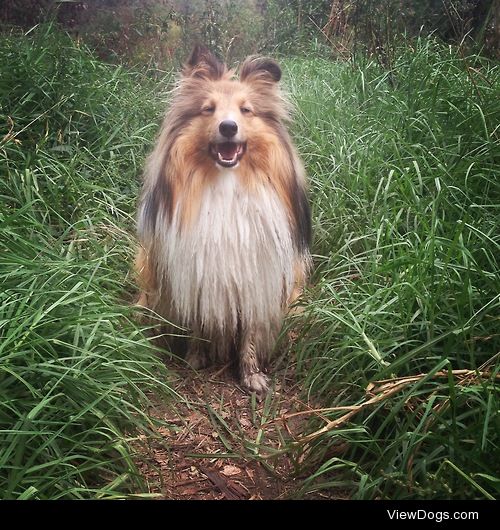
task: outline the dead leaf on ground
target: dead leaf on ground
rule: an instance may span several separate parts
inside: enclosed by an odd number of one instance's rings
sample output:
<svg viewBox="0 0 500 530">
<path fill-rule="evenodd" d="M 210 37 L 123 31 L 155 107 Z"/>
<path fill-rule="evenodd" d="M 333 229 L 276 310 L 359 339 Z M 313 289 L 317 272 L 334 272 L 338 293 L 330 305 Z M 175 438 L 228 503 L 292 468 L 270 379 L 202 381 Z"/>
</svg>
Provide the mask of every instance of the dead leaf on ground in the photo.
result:
<svg viewBox="0 0 500 530">
<path fill-rule="evenodd" d="M 241 473 L 241 469 L 233 465 L 225 465 L 221 473 L 226 476 L 232 476 L 237 475 Z"/>
</svg>

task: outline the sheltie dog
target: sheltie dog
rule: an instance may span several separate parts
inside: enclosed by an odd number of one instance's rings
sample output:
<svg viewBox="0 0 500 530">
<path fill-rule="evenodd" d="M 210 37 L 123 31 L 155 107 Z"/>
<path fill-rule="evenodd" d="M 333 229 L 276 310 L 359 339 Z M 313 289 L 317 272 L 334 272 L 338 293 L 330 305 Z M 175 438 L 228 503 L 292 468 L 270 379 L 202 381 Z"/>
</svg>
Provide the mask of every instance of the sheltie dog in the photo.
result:
<svg viewBox="0 0 500 530">
<path fill-rule="evenodd" d="M 303 167 L 284 124 L 290 119 L 289 105 L 277 85 L 282 75 L 278 64 L 268 58 L 248 57 L 241 66 L 238 78 L 206 48 L 197 45 L 183 68 L 154 150 L 147 161 L 138 212 L 138 235 L 140 246 L 136 266 L 141 291 L 139 305 L 149 308 L 170 322 L 189 329 L 193 338 L 189 340 L 186 359 L 193 368 L 199 369 L 211 362 L 235 362 L 242 385 L 262 398 L 268 388 L 268 379 L 264 372 L 280 331 L 287 308 L 303 287 L 309 269 L 311 222 Z"/>
</svg>

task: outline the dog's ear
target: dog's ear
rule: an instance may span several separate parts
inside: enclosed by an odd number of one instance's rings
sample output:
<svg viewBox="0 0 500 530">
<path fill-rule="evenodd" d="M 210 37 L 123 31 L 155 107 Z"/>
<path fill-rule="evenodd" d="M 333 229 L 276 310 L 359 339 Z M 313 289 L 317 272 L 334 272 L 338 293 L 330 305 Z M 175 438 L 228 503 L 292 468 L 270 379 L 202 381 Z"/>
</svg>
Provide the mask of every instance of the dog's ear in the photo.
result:
<svg viewBox="0 0 500 530">
<path fill-rule="evenodd" d="M 195 77 L 203 79 L 216 80 L 221 78 L 226 71 L 225 65 L 205 46 L 200 44 L 196 44 L 189 58 L 183 68 L 182 73 L 184 77 Z"/>
<path fill-rule="evenodd" d="M 246 59 L 243 64 L 240 71 L 240 80 L 244 82 L 261 81 L 273 83 L 279 82 L 281 78 L 281 70 L 278 64 L 274 60 L 267 58 L 257 57 L 253 56 Z"/>
</svg>

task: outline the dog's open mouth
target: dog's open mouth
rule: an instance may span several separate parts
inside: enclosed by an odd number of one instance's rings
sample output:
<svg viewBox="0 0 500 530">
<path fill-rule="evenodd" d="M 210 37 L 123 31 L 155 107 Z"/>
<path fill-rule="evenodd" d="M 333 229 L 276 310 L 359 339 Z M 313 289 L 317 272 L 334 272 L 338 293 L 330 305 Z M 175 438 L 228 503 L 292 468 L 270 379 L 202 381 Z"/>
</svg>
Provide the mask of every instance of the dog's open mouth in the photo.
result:
<svg viewBox="0 0 500 530">
<path fill-rule="evenodd" d="M 218 164 L 224 167 L 234 167 L 239 161 L 243 155 L 246 147 L 245 143 L 229 142 L 221 142 L 223 143 L 211 144 L 210 147 L 210 152 L 212 156 Z"/>
</svg>

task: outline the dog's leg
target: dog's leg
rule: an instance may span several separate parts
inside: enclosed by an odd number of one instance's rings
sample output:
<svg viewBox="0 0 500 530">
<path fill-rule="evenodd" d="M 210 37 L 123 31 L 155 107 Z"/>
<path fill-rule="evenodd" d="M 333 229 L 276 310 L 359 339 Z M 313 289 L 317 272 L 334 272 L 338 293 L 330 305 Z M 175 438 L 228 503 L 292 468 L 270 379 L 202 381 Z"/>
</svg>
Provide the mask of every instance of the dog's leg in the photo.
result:
<svg viewBox="0 0 500 530">
<path fill-rule="evenodd" d="M 134 266 L 138 284 L 140 289 L 138 300 L 136 302 L 136 306 L 148 309 L 155 309 L 158 303 L 158 293 L 156 277 L 154 270 L 151 266 L 151 262 L 146 251 L 141 246 L 137 253 Z"/>
<path fill-rule="evenodd" d="M 309 259 L 308 257 L 301 256 L 296 261 L 294 265 L 294 286 L 292 292 L 287 301 L 286 307 L 287 305 L 288 314 L 294 315 L 302 313 L 302 309 L 298 307 L 291 307 L 303 293 L 303 291 L 310 266 Z"/>
<path fill-rule="evenodd" d="M 208 366 L 209 360 L 207 354 L 205 345 L 200 341 L 192 338 L 189 342 L 188 350 L 186 356 L 186 362 L 195 370 L 203 369 Z"/>
<path fill-rule="evenodd" d="M 269 378 L 262 372 L 261 359 L 256 349 L 255 333 L 248 332 L 244 334 L 239 354 L 239 366 L 240 378 L 242 385 L 252 392 L 256 393 L 258 398 L 262 399 L 268 390 L 269 386 Z"/>
</svg>

